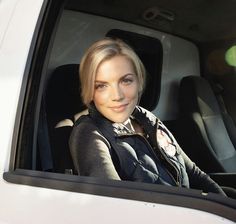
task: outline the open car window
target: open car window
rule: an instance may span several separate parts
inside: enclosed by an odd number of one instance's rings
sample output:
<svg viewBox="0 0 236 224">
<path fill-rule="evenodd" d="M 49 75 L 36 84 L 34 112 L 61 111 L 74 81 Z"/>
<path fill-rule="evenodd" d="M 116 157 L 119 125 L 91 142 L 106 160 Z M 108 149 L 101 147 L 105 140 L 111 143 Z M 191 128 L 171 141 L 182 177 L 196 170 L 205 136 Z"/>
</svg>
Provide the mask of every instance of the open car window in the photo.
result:
<svg viewBox="0 0 236 224">
<path fill-rule="evenodd" d="M 135 14 L 126 17 L 121 9 L 129 10 L 132 4 L 122 1 L 118 5 L 102 1 L 74 1 L 48 1 L 42 10 L 31 46 L 24 79 L 27 84 L 22 87 L 18 108 L 17 121 L 13 141 L 9 169 L 4 175 L 4 179 L 10 182 L 52 189 L 140 201 L 165 204 L 196 209 L 213 213 L 232 220 L 236 220 L 234 212 L 235 208 L 235 199 L 225 198 L 215 194 L 206 194 L 199 190 L 185 189 L 124 181 L 101 180 L 96 178 L 80 176 L 76 173 L 70 152 L 68 142 L 73 125 L 80 115 L 86 110 L 86 106 L 82 103 L 80 95 L 80 84 L 78 74 L 81 58 L 87 48 L 95 41 L 107 36 L 120 38 L 130 44 L 142 60 L 147 70 L 147 86 L 140 103 L 144 107 L 150 110 L 164 122 L 177 138 L 181 135 L 180 131 L 179 84 L 182 78 L 186 76 L 202 77 L 202 70 L 211 76 L 206 60 L 213 48 L 229 40 L 223 34 L 214 40 L 214 35 L 207 36 L 208 33 L 198 33 L 201 29 L 195 24 L 189 24 L 188 29 L 180 28 L 176 31 L 171 27 L 178 15 L 169 9 L 170 5 L 158 8 L 143 6 L 139 17 Z M 222 177 L 216 175 L 220 182 L 230 187 L 236 187 L 236 175 L 232 171 Z M 230 39 L 230 44 L 236 36 L 236 31 Z M 231 113 L 235 115 L 234 106 L 229 102 L 232 107 Z M 204 160 L 202 166 L 206 165 Z M 143 1 L 139 1 L 140 6 Z"/>
</svg>

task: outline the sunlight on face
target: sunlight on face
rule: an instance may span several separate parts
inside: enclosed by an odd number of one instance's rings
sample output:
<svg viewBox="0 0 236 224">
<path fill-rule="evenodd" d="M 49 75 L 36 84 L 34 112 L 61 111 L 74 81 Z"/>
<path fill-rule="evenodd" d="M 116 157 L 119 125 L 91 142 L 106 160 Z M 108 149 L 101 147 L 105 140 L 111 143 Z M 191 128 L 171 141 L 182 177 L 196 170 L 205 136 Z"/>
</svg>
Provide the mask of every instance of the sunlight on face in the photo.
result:
<svg viewBox="0 0 236 224">
<path fill-rule="evenodd" d="M 138 89 L 139 85 L 138 81 L 132 62 L 124 56 L 116 56 L 112 58 L 103 62 L 98 68 L 97 73 L 95 79 L 94 95 L 93 100 L 96 107 L 99 112 L 105 117 L 113 122 L 121 123 L 127 120 L 132 113 L 138 101 Z"/>
</svg>

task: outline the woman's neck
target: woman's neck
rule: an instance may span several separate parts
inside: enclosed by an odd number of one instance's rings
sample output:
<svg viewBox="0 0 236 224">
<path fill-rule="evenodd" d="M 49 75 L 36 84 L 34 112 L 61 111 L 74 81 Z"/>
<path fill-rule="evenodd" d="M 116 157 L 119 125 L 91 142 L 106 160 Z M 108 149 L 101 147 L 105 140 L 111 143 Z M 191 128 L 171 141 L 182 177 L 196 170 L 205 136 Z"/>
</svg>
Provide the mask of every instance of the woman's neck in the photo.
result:
<svg viewBox="0 0 236 224">
<path fill-rule="evenodd" d="M 140 133 L 138 134 L 144 135 L 144 131 L 142 127 L 136 120 L 132 119 L 130 119 L 130 123 L 131 123 L 133 130 L 134 128 L 135 133 Z"/>
</svg>

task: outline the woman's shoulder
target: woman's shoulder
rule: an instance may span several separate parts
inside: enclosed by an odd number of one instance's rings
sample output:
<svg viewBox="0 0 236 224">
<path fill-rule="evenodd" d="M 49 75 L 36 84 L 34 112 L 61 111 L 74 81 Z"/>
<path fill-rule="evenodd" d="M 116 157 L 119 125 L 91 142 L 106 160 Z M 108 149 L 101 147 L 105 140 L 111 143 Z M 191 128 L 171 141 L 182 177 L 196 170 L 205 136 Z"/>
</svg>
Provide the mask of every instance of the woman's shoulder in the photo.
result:
<svg viewBox="0 0 236 224">
<path fill-rule="evenodd" d="M 75 122 L 73 126 L 73 128 L 80 128 L 86 126 L 86 127 L 90 127 L 94 129 L 96 129 L 97 128 L 93 121 L 92 120 L 89 115 L 83 115 L 79 117 Z"/>
<path fill-rule="evenodd" d="M 144 122 L 146 120 L 148 120 L 153 126 L 162 121 L 160 121 L 160 120 L 155 114 L 148 110 L 140 106 L 136 106 L 134 111 L 133 115 L 135 118 Z"/>
<path fill-rule="evenodd" d="M 108 145 L 109 145 L 108 141 L 106 139 L 102 134 L 99 129 L 93 121 L 89 116 L 90 115 L 82 115 L 74 124 L 71 134 L 70 139 L 76 139 L 76 141 L 82 142 L 85 140 L 91 142 L 100 140 L 104 142 Z"/>
<path fill-rule="evenodd" d="M 93 133 L 99 133 L 99 129 L 89 116 L 90 115 L 83 115 L 78 119 L 77 119 L 73 126 L 72 134 L 76 134 L 76 135 L 80 134 L 84 136 L 86 135 L 89 136 Z"/>
</svg>

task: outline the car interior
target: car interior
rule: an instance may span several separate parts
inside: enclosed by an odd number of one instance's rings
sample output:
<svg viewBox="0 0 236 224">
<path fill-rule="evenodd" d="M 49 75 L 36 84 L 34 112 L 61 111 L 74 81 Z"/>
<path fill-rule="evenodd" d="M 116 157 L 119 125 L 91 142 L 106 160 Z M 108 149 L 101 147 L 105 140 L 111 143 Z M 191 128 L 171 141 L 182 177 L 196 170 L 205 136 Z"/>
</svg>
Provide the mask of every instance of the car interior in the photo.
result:
<svg viewBox="0 0 236 224">
<path fill-rule="evenodd" d="M 53 161 L 53 172 L 75 172 L 69 151 L 68 139 L 74 123 L 78 117 L 78 113 L 79 113 L 87 108 L 82 102 L 79 91 L 80 87 L 80 83 L 78 75 L 79 68 L 79 64 L 66 64 L 56 68 L 49 79 L 44 98 L 45 100 L 45 112 L 47 115 L 47 121 L 50 139 L 50 145 Z M 159 97 L 161 70 L 162 60 L 162 47 L 160 41 L 156 39 L 127 31 L 117 30 L 111 30 L 105 35 L 109 37 L 120 38 L 130 44 L 142 60 L 145 65 L 147 72 L 147 85 L 140 101 L 140 105 L 150 110 L 154 109 L 157 103 Z"/>
<path fill-rule="evenodd" d="M 228 49 L 235 45 L 236 33 L 234 22 L 236 18 L 235 10 L 236 2 L 232 0 L 224 2 L 218 0 L 213 3 L 209 1 L 174 1 L 154 0 L 144 2 L 140 0 L 134 1 L 119 0 L 109 1 L 104 0 L 80 1 L 68 0 L 63 9 L 52 39 L 52 46 L 48 54 L 48 59 L 43 80 L 40 84 L 43 90 L 40 99 L 40 109 L 37 133 L 37 149 L 35 170 L 76 175 L 69 148 L 68 141 L 74 123 L 82 113 L 86 113 L 86 108 L 81 101 L 80 92 L 79 69 L 81 57 L 91 43 L 106 36 L 121 39 L 129 44 L 136 52 L 144 64 L 147 71 L 147 84 L 139 105 L 151 111 L 164 122 L 176 138 L 180 145 L 189 157 L 204 171 L 225 186 L 236 187 L 236 93 L 235 89 L 236 79 L 236 67 L 228 64 L 225 58 Z"/>
<path fill-rule="evenodd" d="M 182 142 L 186 144 L 186 153 L 190 155 L 193 153 L 195 154 L 191 156 L 195 159 L 195 162 L 207 172 L 221 172 L 232 173 L 236 171 L 236 156 L 235 152 L 236 146 L 236 127 L 230 115 L 225 108 L 222 97 L 218 94 L 213 92 L 213 88 L 207 80 L 201 77 L 187 76 L 182 79 L 180 85 L 180 108 L 183 128 L 182 133 L 186 140 Z"/>
</svg>

